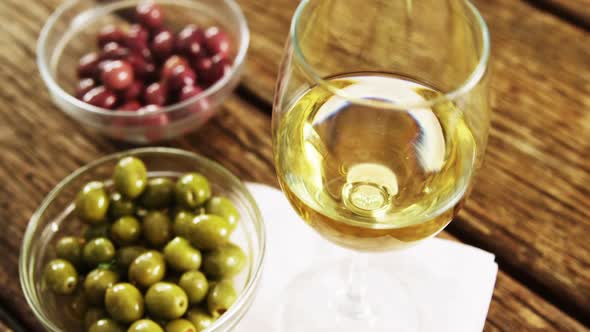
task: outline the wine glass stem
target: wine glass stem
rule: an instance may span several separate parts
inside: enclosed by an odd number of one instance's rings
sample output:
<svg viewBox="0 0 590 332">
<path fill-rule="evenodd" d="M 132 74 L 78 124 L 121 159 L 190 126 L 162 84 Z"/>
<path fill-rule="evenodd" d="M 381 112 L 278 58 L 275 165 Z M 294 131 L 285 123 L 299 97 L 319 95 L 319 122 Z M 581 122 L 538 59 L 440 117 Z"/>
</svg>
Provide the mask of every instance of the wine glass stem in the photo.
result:
<svg viewBox="0 0 590 332">
<path fill-rule="evenodd" d="M 366 298 L 367 294 L 367 278 L 369 263 L 369 259 L 367 255 L 363 253 L 355 252 L 351 255 L 348 270 L 347 288 L 344 294 L 344 299 L 341 299 L 340 307 L 343 313 L 354 319 L 368 319 L 366 318 L 372 314 Z"/>
</svg>

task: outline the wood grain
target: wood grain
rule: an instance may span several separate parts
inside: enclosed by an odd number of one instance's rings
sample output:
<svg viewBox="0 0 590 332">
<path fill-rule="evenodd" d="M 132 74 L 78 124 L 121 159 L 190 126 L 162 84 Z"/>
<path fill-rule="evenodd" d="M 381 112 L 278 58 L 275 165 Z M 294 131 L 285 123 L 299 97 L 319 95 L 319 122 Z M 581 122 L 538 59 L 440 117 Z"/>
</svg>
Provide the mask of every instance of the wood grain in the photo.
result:
<svg viewBox="0 0 590 332">
<path fill-rule="evenodd" d="M 505 0 L 475 1 L 488 22 L 492 37 L 494 75 L 492 89 L 496 97 L 493 113 L 493 125 L 485 164 L 481 172 L 471 199 L 457 221 L 451 225 L 450 229 L 476 244 L 496 253 L 501 263 L 508 265 L 510 269 L 535 283 L 556 301 L 561 301 L 580 317 L 590 317 L 590 245 L 586 238 L 590 231 L 590 192 L 585 184 L 590 183 L 590 170 L 588 160 L 590 153 L 590 60 L 590 34 L 582 29 L 568 24 L 521 1 Z M 283 44 L 288 32 L 290 18 L 296 3 L 287 0 L 241 1 L 253 33 L 248 69 L 244 83 L 247 89 L 270 104 Z"/>
<path fill-rule="evenodd" d="M 566 315 L 554 306 L 548 304 L 536 294 L 527 288 L 520 286 L 519 282 L 514 279 L 505 273 L 500 271 L 497 279 L 492 302 L 489 309 L 489 312 L 484 331 L 488 332 L 496 331 L 588 331 L 588 329 L 574 319 Z M 443 232 L 437 237 L 458 241 L 458 239 L 449 233 Z"/>
<path fill-rule="evenodd" d="M 3 332 L 13 332 L 13 330 L 11 329 L 5 324 L 1 321 L 0 322 L 0 331 Z"/>
<path fill-rule="evenodd" d="M 36 71 L 34 44 L 41 26 L 51 11 L 59 4 L 59 0 L 29 1 L 8 0 L 0 3 L 0 19 L 6 22 L 0 29 L 0 81 L 7 82 L 0 91 L 0 147 L 3 153 L 0 163 L 0 178 L 4 184 L 0 187 L 0 220 L 4 221 L 0 239 L 0 251 L 5 253 L 0 264 L 0 303 L 31 331 L 43 331 L 25 302 L 18 281 L 18 252 L 27 221 L 47 192 L 64 177 L 77 168 L 100 156 L 133 146 L 114 142 L 85 129 L 66 116 L 53 105 Z M 219 162 L 243 179 L 276 185 L 272 158 L 269 117 L 251 104 L 234 96 L 225 105 L 218 115 L 198 132 L 164 144 L 198 152 Z M 500 271 L 486 327 L 486 331 L 525 331 L 529 330 L 584 331 L 584 327 L 520 283 Z M 253 52 L 250 57 L 247 88 L 254 92 L 257 83 L 262 90 L 257 94 L 262 96 L 275 79 L 269 73 L 275 69 L 260 72 L 261 82 L 253 83 L 253 68 L 261 65 L 260 54 Z M 282 27 L 264 14 L 259 20 L 266 20 L 268 32 Z M 258 48 L 267 34 L 254 30 L 254 47 Z M 268 43 L 269 54 L 280 53 L 277 43 Z M 269 9 L 276 14 L 283 10 L 270 4 Z M 264 56 L 261 61 L 269 61 Z"/>
<path fill-rule="evenodd" d="M 537 4 L 559 16 L 563 17 L 585 27 L 585 28 L 590 30 L 590 0 L 528 0 L 533 3 Z"/>
</svg>

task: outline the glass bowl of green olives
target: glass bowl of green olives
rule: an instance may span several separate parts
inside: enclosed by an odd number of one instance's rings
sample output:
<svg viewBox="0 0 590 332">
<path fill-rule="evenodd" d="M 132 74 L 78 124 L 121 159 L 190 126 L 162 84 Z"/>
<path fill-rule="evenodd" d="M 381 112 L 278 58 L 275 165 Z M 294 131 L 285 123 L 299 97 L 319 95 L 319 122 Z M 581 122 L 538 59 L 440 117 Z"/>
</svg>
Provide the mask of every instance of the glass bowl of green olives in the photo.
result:
<svg viewBox="0 0 590 332">
<path fill-rule="evenodd" d="M 232 331 L 251 305 L 261 274 L 265 251 L 265 233 L 262 218 L 255 201 L 243 184 L 226 169 L 214 162 L 187 151 L 169 148 L 141 148 L 107 156 L 79 169 L 66 178 L 51 191 L 31 218 L 24 237 L 19 264 L 20 281 L 27 301 L 38 319 L 48 331 L 88 331 L 93 332 L 114 331 L 211 332 Z"/>
</svg>

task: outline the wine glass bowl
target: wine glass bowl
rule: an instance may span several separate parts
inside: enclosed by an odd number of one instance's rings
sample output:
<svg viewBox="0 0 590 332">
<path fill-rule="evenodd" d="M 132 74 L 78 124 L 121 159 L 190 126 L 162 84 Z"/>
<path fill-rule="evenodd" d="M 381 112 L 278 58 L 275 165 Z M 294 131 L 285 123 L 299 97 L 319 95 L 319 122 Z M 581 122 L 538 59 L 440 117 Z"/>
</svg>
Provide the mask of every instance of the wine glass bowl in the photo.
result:
<svg viewBox="0 0 590 332">
<path fill-rule="evenodd" d="M 274 150 L 280 184 L 292 203 L 309 224 L 330 240 L 346 247 L 369 251 L 403 247 L 434 235 L 444 228 L 458 211 L 469 190 L 472 178 L 481 161 L 486 144 L 489 122 L 487 91 L 487 61 L 489 52 L 487 32 L 479 14 L 468 1 L 451 1 L 446 4 L 437 1 L 367 2 L 304 1 L 295 15 L 277 86 L 273 117 Z M 357 32 L 368 40 L 378 40 L 370 45 L 355 33 L 351 33 L 345 23 L 355 10 L 374 10 L 377 3 L 381 11 L 369 29 Z M 455 40 L 470 41 L 459 45 Z"/>
<path fill-rule="evenodd" d="M 344 1 L 306 0 L 301 2 L 294 16 L 280 69 L 273 107 L 273 149 L 279 182 L 290 202 L 302 218 L 322 236 L 335 244 L 360 252 L 369 252 L 399 249 L 415 244 L 440 232 L 459 211 L 467 197 L 484 154 L 490 123 L 488 92 L 489 35 L 484 20 L 468 0 Z M 308 331 L 322 330 L 322 316 L 337 322 L 333 329 L 346 332 L 361 329 L 374 331 L 404 330 L 407 310 L 412 304 L 403 305 L 403 287 L 394 286 L 394 278 L 373 278 L 366 263 L 355 261 L 346 280 L 338 271 L 326 271 L 325 265 L 311 268 L 313 278 L 293 285 L 287 292 L 294 297 L 285 305 L 284 322 L 293 317 L 309 317 L 300 329 Z M 375 289 L 395 288 L 400 294 L 399 298 L 383 299 L 383 293 L 367 290 L 368 286 Z M 326 306 L 304 306 L 302 293 L 314 299 L 329 299 Z"/>
</svg>

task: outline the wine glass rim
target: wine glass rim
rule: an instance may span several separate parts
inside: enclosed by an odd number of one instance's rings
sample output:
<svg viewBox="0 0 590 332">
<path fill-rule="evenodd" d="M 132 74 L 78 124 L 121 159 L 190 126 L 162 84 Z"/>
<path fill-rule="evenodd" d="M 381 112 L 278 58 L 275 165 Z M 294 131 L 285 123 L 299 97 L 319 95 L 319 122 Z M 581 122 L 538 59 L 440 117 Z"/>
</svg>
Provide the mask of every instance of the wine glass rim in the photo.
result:
<svg viewBox="0 0 590 332">
<path fill-rule="evenodd" d="M 476 19 L 477 24 L 480 28 L 482 44 L 481 51 L 478 62 L 468 77 L 457 87 L 432 99 L 411 103 L 393 103 L 389 101 L 362 98 L 351 96 L 344 92 L 341 88 L 336 86 L 329 81 L 321 77 L 314 68 L 307 60 L 300 47 L 297 29 L 301 14 L 311 0 L 302 0 L 296 10 L 291 23 L 290 32 L 290 37 L 293 42 L 294 52 L 299 60 L 305 72 L 313 81 L 322 86 L 336 95 L 347 100 L 352 103 L 370 107 L 377 107 L 386 109 L 403 110 L 421 108 L 429 108 L 444 101 L 452 101 L 472 90 L 483 78 L 487 70 L 490 54 L 490 40 L 489 31 L 486 22 L 477 8 L 468 0 L 463 1 Z"/>
</svg>

